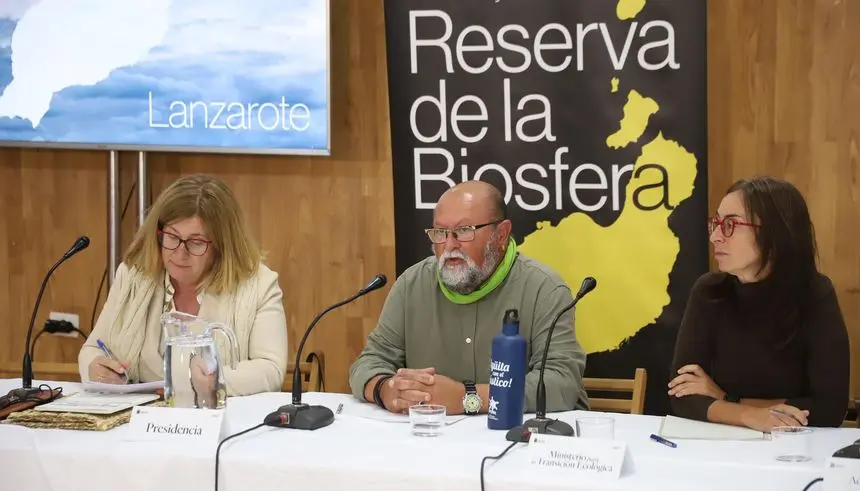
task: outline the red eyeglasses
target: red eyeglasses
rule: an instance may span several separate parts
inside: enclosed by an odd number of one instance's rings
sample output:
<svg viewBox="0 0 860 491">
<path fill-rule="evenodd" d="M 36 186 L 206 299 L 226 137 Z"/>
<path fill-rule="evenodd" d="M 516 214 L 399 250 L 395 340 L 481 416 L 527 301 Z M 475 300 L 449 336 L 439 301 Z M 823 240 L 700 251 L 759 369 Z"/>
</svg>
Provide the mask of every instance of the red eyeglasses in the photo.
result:
<svg viewBox="0 0 860 491">
<path fill-rule="evenodd" d="M 721 219 L 718 217 L 710 217 L 708 220 L 708 229 L 709 235 L 712 234 L 719 227 L 723 236 L 727 238 L 732 236 L 736 226 L 745 226 L 757 228 L 761 226 L 760 225 L 742 221 L 738 218 L 732 216 Z"/>
</svg>

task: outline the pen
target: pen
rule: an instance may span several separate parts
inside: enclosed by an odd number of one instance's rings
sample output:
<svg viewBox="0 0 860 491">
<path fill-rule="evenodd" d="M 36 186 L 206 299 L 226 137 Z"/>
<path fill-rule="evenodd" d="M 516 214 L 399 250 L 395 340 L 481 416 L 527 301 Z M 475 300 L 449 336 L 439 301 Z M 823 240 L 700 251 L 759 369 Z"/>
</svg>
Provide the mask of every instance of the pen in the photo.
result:
<svg viewBox="0 0 860 491">
<path fill-rule="evenodd" d="M 662 444 L 668 446 L 672 448 L 677 448 L 677 444 L 671 441 L 665 439 L 657 435 L 651 433 L 650 438 L 651 439 Z"/>
<path fill-rule="evenodd" d="M 114 361 L 119 362 L 118 358 L 117 358 L 107 346 L 101 339 L 97 339 L 97 343 L 99 347 L 106 356 L 110 359 Z"/>
<path fill-rule="evenodd" d="M 785 411 L 775 408 L 769 408 L 770 411 L 774 413 L 782 415 L 787 416 L 798 422 L 798 424 L 799 424 L 803 425 L 804 424 L 793 415 Z"/>
<path fill-rule="evenodd" d="M 97 339 L 97 343 L 102 352 L 106 355 L 106 357 L 118 363 L 119 363 L 119 360 L 108 347 L 101 339 Z M 127 380 L 127 373 L 118 373 L 123 379 Z"/>
</svg>

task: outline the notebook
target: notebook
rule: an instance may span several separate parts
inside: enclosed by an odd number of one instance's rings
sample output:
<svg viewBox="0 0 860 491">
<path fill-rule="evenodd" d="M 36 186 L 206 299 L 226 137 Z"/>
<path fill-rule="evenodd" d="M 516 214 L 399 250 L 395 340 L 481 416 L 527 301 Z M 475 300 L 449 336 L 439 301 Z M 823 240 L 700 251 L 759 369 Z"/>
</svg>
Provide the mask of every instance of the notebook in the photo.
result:
<svg viewBox="0 0 860 491">
<path fill-rule="evenodd" d="M 661 425 L 660 435 L 666 438 L 683 439 L 718 440 L 766 440 L 766 434 L 760 431 L 742 427 L 701 421 L 677 417 L 669 415 L 665 417 Z"/>
<path fill-rule="evenodd" d="M 111 414 L 128 409 L 160 398 L 158 394 L 109 394 L 78 392 L 57 399 L 50 403 L 37 406 L 33 409 L 38 411 L 61 412 L 70 412 L 96 414 Z"/>
</svg>

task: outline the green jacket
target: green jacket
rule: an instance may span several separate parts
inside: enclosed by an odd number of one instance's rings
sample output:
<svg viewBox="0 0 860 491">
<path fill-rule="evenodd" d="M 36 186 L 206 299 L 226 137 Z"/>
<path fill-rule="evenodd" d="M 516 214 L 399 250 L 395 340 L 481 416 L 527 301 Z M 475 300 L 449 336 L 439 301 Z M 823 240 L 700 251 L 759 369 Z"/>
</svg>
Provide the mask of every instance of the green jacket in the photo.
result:
<svg viewBox="0 0 860 491">
<path fill-rule="evenodd" d="M 431 256 L 409 268 L 395 282 L 386 300 L 376 328 L 369 335 L 365 347 L 350 369 L 349 381 L 354 396 L 364 401 L 364 386 L 377 374 L 394 374 L 398 368 L 418 368 L 435 367 L 437 373 L 458 380 L 472 380 L 479 384 L 489 384 L 491 347 L 493 337 L 501 331 L 504 312 L 509 309 L 519 309 L 520 333 L 528 342 L 528 372 L 526 378 L 526 412 L 534 412 L 537 382 L 548 329 L 556 314 L 573 299 L 570 289 L 561 277 L 546 266 L 519 253 L 508 276 L 494 291 L 475 303 L 463 305 L 454 304 L 443 295 L 438 284 L 436 258 Z M 553 333 L 544 379 L 548 412 L 588 408 L 588 401 L 582 382 L 587 356 L 575 336 L 574 313 L 572 308 L 561 317 Z"/>
</svg>

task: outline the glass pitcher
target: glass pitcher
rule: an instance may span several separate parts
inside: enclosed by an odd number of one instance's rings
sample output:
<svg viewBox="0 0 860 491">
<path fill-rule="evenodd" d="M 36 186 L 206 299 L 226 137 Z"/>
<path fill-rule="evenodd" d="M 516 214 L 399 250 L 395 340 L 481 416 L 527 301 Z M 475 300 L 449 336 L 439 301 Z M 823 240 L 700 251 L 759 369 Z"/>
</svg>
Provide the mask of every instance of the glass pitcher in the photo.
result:
<svg viewBox="0 0 860 491">
<path fill-rule="evenodd" d="M 226 407 L 226 387 L 223 374 L 224 355 L 223 348 L 229 350 L 229 367 L 235 369 L 238 358 L 238 345 L 234 332 L 225 324 L 209 322 L 196 316 L 173 311 L 163 314 L 161 320 L 162 328 L 163 364 L 165 381 L 164 392 L 164 399 L 170 407 L 220 409 Z M 226 339 L 226 346 L 221 349 L 215 339 L 216 332 L 222 334 Z"/>
</svg>

